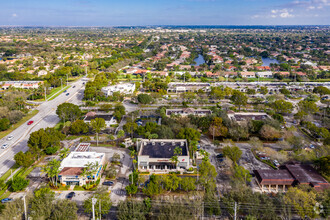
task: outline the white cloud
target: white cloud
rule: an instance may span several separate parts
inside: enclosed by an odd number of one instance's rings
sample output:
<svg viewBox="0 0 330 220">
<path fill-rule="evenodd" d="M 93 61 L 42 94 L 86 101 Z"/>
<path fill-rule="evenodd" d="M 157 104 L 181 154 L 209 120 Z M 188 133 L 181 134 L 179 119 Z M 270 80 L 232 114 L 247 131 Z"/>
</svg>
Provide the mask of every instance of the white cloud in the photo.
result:
<svg viewBox="0 0 330 220">
<path fill-rule="evenodd" d="M 17 17 L 17 15 L 18 14 L 14 13 L 13 12 L 12 17 Z"/>
<path fill-rule="evenodd" d="M 290 12 L 293 12 L 292 8 L 291 10 L 289 10 L 285 8 L 283 9 L 275 9 L 271 10 L 271 17 L 274 18 L 280 17 L 281 18 L 291 18 L 295 16 Z"/>
</svg>

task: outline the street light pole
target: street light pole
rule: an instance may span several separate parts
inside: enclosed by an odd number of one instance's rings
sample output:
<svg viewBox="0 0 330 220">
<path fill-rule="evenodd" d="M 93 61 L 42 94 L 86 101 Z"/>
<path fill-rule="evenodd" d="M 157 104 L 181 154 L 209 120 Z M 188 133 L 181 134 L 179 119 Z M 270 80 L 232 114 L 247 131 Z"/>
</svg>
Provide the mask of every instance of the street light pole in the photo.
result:
<svg viewBox="0 0 330 220">
<path fill-rule="evenodd" d="M 24 211 L 25 216 L 25 220 L 27 220 L 28 219 L 27 214 L 27 209 L 26 204 L 25 195 L 23 195 Z"/>
<path fill-rule="evenodd" d="M 66 74 L 67 76 L 67 87 L 68 85 L 68 74 Z"/>
<path fill-rule="evenodd" d="M 95 220 L 95 212 L 94 205 L 96 204 L 97 200 L 96 198 L 92 198 L 92 208 L 93 218 L 91 219 Z"/>
</svg>

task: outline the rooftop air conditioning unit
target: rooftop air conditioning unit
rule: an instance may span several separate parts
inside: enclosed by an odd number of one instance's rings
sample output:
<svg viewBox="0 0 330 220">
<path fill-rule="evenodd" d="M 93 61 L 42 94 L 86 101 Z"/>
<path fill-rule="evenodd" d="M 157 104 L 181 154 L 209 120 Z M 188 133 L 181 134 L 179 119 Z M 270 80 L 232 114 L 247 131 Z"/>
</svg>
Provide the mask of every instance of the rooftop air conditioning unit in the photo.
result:
<svg viewBox="0 0 330 220">
<path fill-rule="evenodd" d="M 184 142 L 181 142 L 181 146 L 184 146 Z"/>
<path fill-rule="evenodd" d="M 155 142 L 152 142 L 152 145 L 155 145 Z"/>
<path fill-rule="evenodd" d="M 161 142 L 161 146 L 164 146 L 166 144 L 163 142 Z"/>
<path fill-rule="evenodd" d="M 172 145 L 173 146 L 175 146 L 175 142 L 173 140 Z"/>
</svg>

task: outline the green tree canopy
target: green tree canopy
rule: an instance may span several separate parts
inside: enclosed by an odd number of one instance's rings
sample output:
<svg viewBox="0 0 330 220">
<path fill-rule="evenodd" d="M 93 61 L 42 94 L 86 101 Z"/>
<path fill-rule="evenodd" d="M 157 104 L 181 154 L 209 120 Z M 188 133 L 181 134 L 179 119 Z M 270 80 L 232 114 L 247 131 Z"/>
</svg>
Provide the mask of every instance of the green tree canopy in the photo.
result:
<svg viewBox="0 0 330 220">
<path fill-rule="evenodd" d="M 75 105 L 71 103 L 62 103 L 64 104 L 60 104 L 57 108 L 56 113 L 61 120 L 66 121 L 70 121 L 72 122 L 79 118 L 81 115 L 81 111 L 79 107 L 80 106 Z"/>
</svg>

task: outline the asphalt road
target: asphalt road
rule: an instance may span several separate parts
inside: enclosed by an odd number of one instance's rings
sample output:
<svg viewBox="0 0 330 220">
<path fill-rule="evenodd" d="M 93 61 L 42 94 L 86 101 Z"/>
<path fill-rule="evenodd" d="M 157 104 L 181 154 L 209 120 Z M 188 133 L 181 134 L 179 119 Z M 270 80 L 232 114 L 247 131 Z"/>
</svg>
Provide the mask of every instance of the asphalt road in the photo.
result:
<svg viewBox="0 0 330 220">
<path fill-rule="evenodd" d="M 53 127 L 59 122 L 59 118 L 56 114 L 56 110 L 57 106 L 65 102 L 69 102 L 75 104 L 80 104 L 83 97 L 84 91 L 84 87 L 83 82 L 87 82 L 87 78 L 82 78 L 77 81 L 71 84 L 71 86 L 66 92 L 61 94 L 53 100 L 44 102 L 36 108 L 40 111 L 34 116 L 30 120 L 35 121 L 30 125 L 24 124 L 19 127 L 12 132 L 7 136 L 0 140 L 1 147 L 4 143 L 8 143 L 10 146 L 6 149 L 0 149 L 0 177 L 11 167 L 15 164 L 14 157 L 15 154 L 21 151 L 26 152 L 28 149 L 27 142 L 31 133 L 38 130 L 42 128 Z M 11 134 L 14 138 L 7 142 L 7 137 Z M 69 93 L 69 95 L 65 94 Z"/>
</svg>

